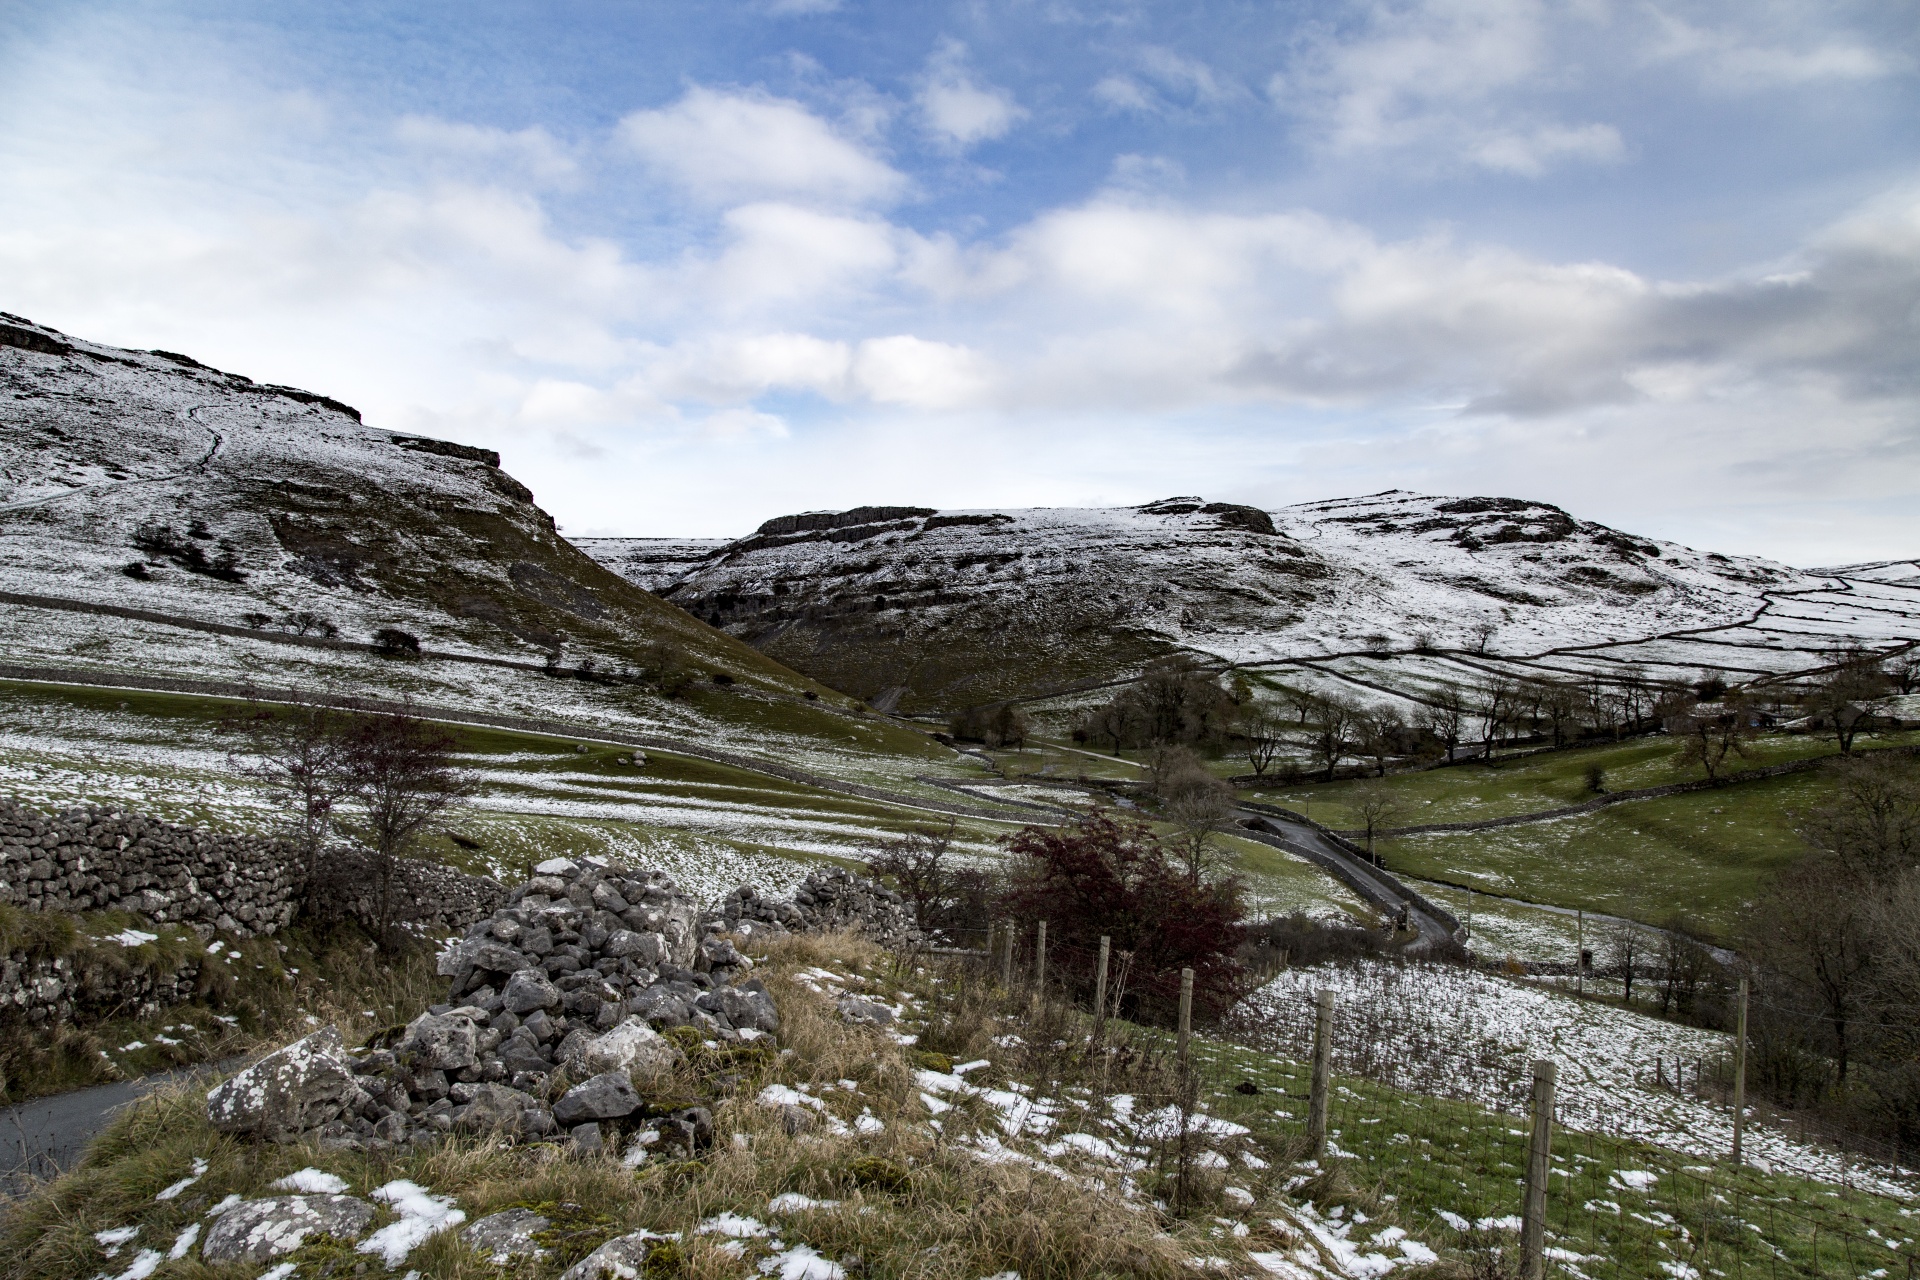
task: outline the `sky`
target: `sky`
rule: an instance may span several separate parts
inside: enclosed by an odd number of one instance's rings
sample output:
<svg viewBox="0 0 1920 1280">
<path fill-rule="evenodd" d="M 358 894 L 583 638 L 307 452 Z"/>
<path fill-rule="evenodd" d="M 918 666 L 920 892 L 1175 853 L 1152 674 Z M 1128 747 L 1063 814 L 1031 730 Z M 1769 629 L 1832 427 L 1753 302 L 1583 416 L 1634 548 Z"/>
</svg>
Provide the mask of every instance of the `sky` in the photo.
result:
<svg viewBox="0 0 1920 1280">
<path fill-rule="evenodd" d="M 372 425 L 495 447 L 569 535 L 736 536 L 781 513 L 875 503 L 960 508 L 1134 504 L 1183 493 L 1270 507 L 1390 489 L 1526 497 L 1647 535 L 1811 566 L 1920 555 L 1920 6 L 1912 0 L 1433 0 L 1136 1 L 578 0 L 295 4 L 0 2 L 0 308 L 93 340 L 185 352 L 216 366 L 352 402 Z"/>
</svg>

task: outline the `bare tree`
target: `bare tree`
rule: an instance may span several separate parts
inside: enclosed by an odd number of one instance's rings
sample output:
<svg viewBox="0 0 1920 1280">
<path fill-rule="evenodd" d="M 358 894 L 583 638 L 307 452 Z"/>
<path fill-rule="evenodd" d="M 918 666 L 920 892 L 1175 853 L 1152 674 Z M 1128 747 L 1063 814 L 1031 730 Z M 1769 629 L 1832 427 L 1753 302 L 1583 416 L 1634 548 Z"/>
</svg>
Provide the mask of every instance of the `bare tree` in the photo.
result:
<svg viewBox="0 0 1920 1280">
<path fill-rule="evenodd" d="M 1452 686 L 1446 686 L 1435 695 L 1419 714 L 1419 724 L 1444 746 L 1447 760 L 1452 760 L 1462 740 L 1466 721 L 1469 714 L 1466 700 L 1459 690 Z"/>
<path fill-rule="evenodd" d="M 250 739 L 250 761 L 236 764 L 242 773 L 264 783 L 270 797 L 276 801 L 276 811 L 302 854 L 305 885 L 313 886 L 318 860 L 332 827 L 335 807 L 352 786 L 346 770 L 348 718 L 344 714 L 318 702 L 252 710 L 239 725 Z"/>
<path fill-rule="evenodd" d="M 1701 988 L 1717 968 L 1712 956 L 1694 923 L 1681 913 L 1673 913 L 1662 923 L 1657 956 L 1660 974 L 1660 1012 L 1663 1017 L 1672 1012 L 1686 1017 L 1694 1012 Z"/>
<path fill-rule="evenodd" d="M 1223 865 L 1228 855 L 1212 841 L 1212 834 L 1229 823 L 1235 806 L 1231 786 L 1208 771 L 1195 753 L 1179 745 L 1156 748 L 1148 763 L 1149 786 L 1161 802 L 1163 816 L 1178 829 L 1178 836 L 1168 845 L 1185 869 L 1190 883 L 1198 884 Z"/>
<path fill-rule="evenodd" d="M 1376 835 L 1390 829 L 1399 822 L 1405 811 L 1402 800 L 1393 787 L 1379 782 L 1364 782 L 1355 786 L 1348 798 L 1349 804 L 1359 819 L 1364 835 L 1369 859 L 1378 864 L 1379 860 L 1375 847 Z"/>
<path fill-rule="evenodd" d="M 1920 648 L 1911 646 L 1888 657 L 1883 664 L 1883 670 L 1892 687 L 1901 695 L 1908 695 L 1920 690 Z"/>
<path fill-rule="evenodd" d="M 1748 757 L 1751 753 L 1750 743 L 1757 733 L 1757 717 L 1744 691 L 1732 690 L 1722 694 L 1719 702 L 1707 703 L 1682 694 L 1666 707 L 1665 722 L 1668 733 L 1679 741 L 1678 758 L 1684 764 L 1701 767 L 1710 783 L 1718 781 L 1729 756 Z"/>
<path fill-rule="evenodd" d="M 1244 739 L 1247 759 L 1256 776 L 1262 776 L 1285 744 L 1280 717 L 1271 706 L 1250 700 L 1243 703 L 1240 709 L 1240 729 Z"/>
<path fill-rule="evenodd" d="M 1374 762 L 1376 777 L 1384 777 L 1389 760 L 1401 750 L 1407 727 L 1396 710 L 1388 704 L 1374 704 L 1361 709 L 1355 718 L 1356 741 L 1361 750 Z"/>
<path fill-rule="evenodd" d="M 1499 676 L 1489 676 L 1480 683 L 1474 691 L 1473 709 L 1483 724 L 1483 737 L 1490 752 L 1500 739 L 1503 732 L 1513 724 L 1517 713 L 1517 685 L 1513 680 Z"/>
<path fill-rule="evenodd" d="M 1581 713 L 1587 701 L 1580 687 L 1574 683 L 1548 680 L 1540 682 L 1536 685 L 1538 714 L 1549 728 L 1552 746 L 1559 749 L 1578 733 Z"/>
<path fill-rule="evenodd" d="M 1604 953 L 1608 967 L 1623 980 L 1623 998 L 1630 1004 L 1632 1000 L 1632 985 L 1640 965 L 1644 963 L 1651 941 L 1646 929 L 1631 920 L 1622 919 L 1615 922 L 1605 936 Z"/>
<path fill-rule="evenodd" d="M 1874 753 L 1840 763 L 1835 770 L 1840 791 L 1831 801 L 1813 810 L 1798 828 L 1799 834 L 1812 846 L 1832 856 L 1854 873 L 1884 879 L 1920 862 L 1920 776 L 1911 760 L 1897 757 L 1876 758 Z"/>
<path fill-rule="evenodd" d="M 1855 1025 L 1863 1019 L 1865 1003 L 1875 975 L 1876 950 L 1873 923 L 1878 908 L 1876 886 L 1835 857 L 1811 857 L 1789 867 L 1775 879 L 1749 919 L 1748 952 L 1768 970 L 1811 1000 L 1832 1036 L 1835 1066 L 1841 1084 L 1847 1080 Z"/>
<path fill-rule="evenodd" d="M 1327 781 L 1333 781 L 1339 761 L 1348 753 L 1355 731 L 1358 709 L 1354 704 L 1337 694 L 1315 698 L 1310 714 L 1313 718 L 1307 736 L 1307 747 L 1320 763 Z"/>
<path fill-rule="evenodd" d="M 453 737 L 439 727 L 409 715 L 385 714 L 358 716 L 344 735 L 344 772 L 358 817 L 348 828 L 370 854 L 376 941 L 389 950 L 398 946 L 395 892 L 400 863 L 443 812 L 477 789 L 476 778 L 455 766 Z"/>
<path fill-rule="evenodd" d="M 1842 754 L 1851 754 L 1857 734 L 1870 729 L 1888 693 L 1889 681 L 1881 669 L 1879 656 L 1855 644 L 1829 655 L 1833 660 L 1831 667 L 1817 678 L 1802 701 L 1808 715 L 1821 722 L 1836 742 Z"/>
</svg>

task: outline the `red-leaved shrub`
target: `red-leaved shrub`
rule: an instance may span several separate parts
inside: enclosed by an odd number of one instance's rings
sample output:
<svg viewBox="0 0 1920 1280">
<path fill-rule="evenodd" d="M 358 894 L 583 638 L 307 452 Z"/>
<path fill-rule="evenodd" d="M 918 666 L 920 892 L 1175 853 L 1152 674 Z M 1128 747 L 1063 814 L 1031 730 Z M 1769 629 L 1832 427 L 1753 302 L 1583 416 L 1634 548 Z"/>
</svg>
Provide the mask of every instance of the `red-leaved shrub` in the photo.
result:
<svg viewBox="0 0 1920 1280">
<path fill-rule="evenodd" d="M 1219 1016 L 1246 991 L 1247 973 L 1234 957 L 1244 935 L 1242 885 L 1234 876 L 1197 882 L 1144 823 L 1096 811 L 1069 828 L 1025 828 L 1007 843 L 1015 858 L 1002 908 L 1031 939 L 1036 922 L 1047 921 L 1049 977 L 1083 999 L 1091 997 L 1099 937 L 1110 936 L 1113 953 L 1109 997 L 1124 982 L 1120 1008 L 1128 1017 L 1170 1023 L 1177 1009 L 1180 969 L 1195 970 L 1195 1018 Z"/>
</svg>

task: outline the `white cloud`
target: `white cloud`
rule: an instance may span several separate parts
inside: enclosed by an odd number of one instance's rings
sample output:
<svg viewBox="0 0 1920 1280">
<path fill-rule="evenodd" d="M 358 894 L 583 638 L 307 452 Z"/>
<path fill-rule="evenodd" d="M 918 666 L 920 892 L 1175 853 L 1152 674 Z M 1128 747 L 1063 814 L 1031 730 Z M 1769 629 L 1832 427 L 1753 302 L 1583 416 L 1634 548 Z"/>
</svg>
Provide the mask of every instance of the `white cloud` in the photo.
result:
<svg viewBox="0 0 1920 1280">
<path fill-rule="evenodd" d="M 1544 114 L 1523 95 L 1548 83 L 1559 68 L 1551 55 L 1556 20 L 1566 20 L 1540 0 L 1413 0 L 1366 9 L 1364 22 L 1351 32 L 1323 35 L 1310 43 L 1296 65 L 1268 82 L 1274 102 L 1312 122 L 1323 144 L 1335 152 L 1418 151 L 1436 168 L 1464 165 L 1537 177 L 1559 161 L 1612 162 L 1625 150 L 1616 128 L 1604 123 L 1565 124 Z"/>
<path fill-rule="evenodd" d="M 1165 115 L 1196 110 L 1247 96 L 1244 87 L 1224 79 L 1207 63 L 1160 46 L 1143 46 L 1132 53 L 1133 70 L 1109 74 L 1096 83 L 1092 92 L 1095 99 L 1110 110 Z"/>
<path fill-rule="evenodd" d="M 1809 31 L 1800 45 L 1786 42 L 1762 43 L 1731 27 L 1718 29 L 1695 25 L 1657 8 L 1650 11 L 1658 31 L 1647 52 L 1653 60 L 1679 60 L 1697 63 L 1708 86 L 1724 92 L 1746 92 L 1824 82 L 1874 79 L 1892 74 L 1905 64 L 1898 54 L 1887 54 L 1851 40 L 1829 38 Z"/>
<path fill-rule="evenodd" d="M 1004 136 L 1029 113 L 1005 89 L 978 84 L 966 65 L 966 46 L 948 39 L 934 52 L 916 98 L 925 127 L 945 145 L 959 151 Z"/>
<path fill-rule="evenodd" d="M 860 142 L 845 135 L 797 102 L 757 92 L 722 92 L 695 86 L 671 106 L 631 113 L 620 122 L 616 133 L 623 144 L 660 174 L 702 199 L 725 201 L 766 197 L 799 198 L 849 204 L 884 202 L 903 193 L 907 179 Z"/>
<path fill-rule="evenodd" d="M 975 402 L 988 385 L 984 363 L 978 354 L 962 346 L 902 335 L 864 340 L 859 346 L 850 373 L 855 386 L 875 403 L 931 410 L 953 409 Z"/>
<path fill-rule="evenodd" d="M 555 180 L 573 175 L 578 167 L 573 159 L 546 130 L 537 126 L 511 131 L 416 115 L 403 116 L 395 126 L 395 136 L 403 143 L 426 153 L 469 160 L 504 162 L 524 168 L 533 177 Z"/>
<path fill-rule="evenodd" d="M 1625 145 L 1618 131 L 1610 125 L 1590 124 L 1576 127 L 1542 125 L 1523 133 L 1495 133 L 1473 140 L 1467 147 L 1467 158 L 1480 167 L 1530 176 L 1542 175 L 1557 160 L 1565 158 L 1600 163 L 1616 162 L 1624 157 Z"/>
</svg>

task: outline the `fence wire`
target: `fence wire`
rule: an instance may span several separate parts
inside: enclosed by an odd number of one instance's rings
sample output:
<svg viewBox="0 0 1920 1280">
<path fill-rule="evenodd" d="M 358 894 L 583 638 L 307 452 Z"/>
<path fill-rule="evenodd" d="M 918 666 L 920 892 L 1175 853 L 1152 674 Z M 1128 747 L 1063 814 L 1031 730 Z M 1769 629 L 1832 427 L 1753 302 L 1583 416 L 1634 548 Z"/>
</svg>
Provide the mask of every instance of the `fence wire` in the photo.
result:
<svg viewBox="0 0 1920 1280">
<path fill-rule="evenodd" d="M 1634 1277 L 1649 1280 L 1848 1278 L 1852 1280 L 1914 1280 L 1920 1252 L 1908 1236 L 1893 1238 L 1847 1207 L 1847 1195 L 1723 1161 L 1711 1163 L 1609 1135 L 1600 1104 L 1556 1101 L 1547 1202 L 1547 1268 L 1581 1280 Z M 1530 1141 L 1532 1077 L 1504 1063 L 1465 1061 L 1441 1043 L 1417 1043 L 1383 1034 L 1378 1024 L 1335 1008 L 1326 1158 L 1363 1160 L 1365 1177 L 1391 1186 L 1400 1201 L 1423 1205 L 1435 1240 L 1453 1239 L 1464 1248 L 1509 1246 L 1520 1225 Z M 1288 1063 L 1291 1079 L 1274 1107 L 1276 1119 L 1305 1133 L 1315 1010 L 1312 999 L 1294 998 L 1277 1007 L 1264 1048 Z"/>
</svg>

